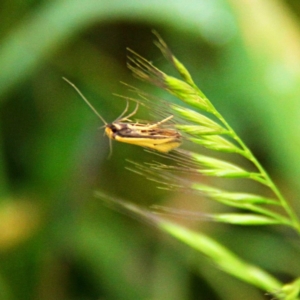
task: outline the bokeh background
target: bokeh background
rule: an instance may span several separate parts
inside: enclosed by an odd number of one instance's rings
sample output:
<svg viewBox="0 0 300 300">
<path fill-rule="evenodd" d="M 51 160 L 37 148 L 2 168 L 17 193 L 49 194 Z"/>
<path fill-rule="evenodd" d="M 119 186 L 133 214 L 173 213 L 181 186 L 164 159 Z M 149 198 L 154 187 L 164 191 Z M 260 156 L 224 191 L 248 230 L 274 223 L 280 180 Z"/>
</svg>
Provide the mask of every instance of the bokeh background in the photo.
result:
<svg viewBox="0 0 300 300">
<path fill-rule="evenodd" d="M 112 93 L 132 96 L 122 81 L 165 99 L 175 100 L 156 89 L 138 82 L 126 67 L 127 47 L 133 49 L 167 72 L 172 70 L 153 43 L 154 37 L 150 30 L 157 29 L 174 53 L 189 70 L 198 85 L 252 149 L 295 208 L 299 213 L 300 143 L 300 5 L 298 0 L 177 0 L 170 1 L 142 0 L 61 0 L 57 1 L 41 0 L 2 0 L 0 4 L 0 98 L 1 103 L 0 136 L 0 300 L 31 299 L 41 300 L 80 299 L 153 299 L 157 300 L 214 299 L 268 299 L 267 295 L 219 271 L 203 257 L 144 223 L 111 209 L 93 194 L 97 190 L 142 206 L 165 204 L 172 207 L 183 206 L 192 210 L 215 210 L 214 204 L 188 194 L 172 193 L 157 189 L 155 183 L 127 170 L 127 159 L 140 162 L 154 160 L 153 156 L 138 147 L 114 142 L 112 158 L 108 159 L 109 145 L 107 138 L 103 136 L 102 124 L 75 92 L 61 77 L 66 77 L 75 83 L 108 122 L 113 120 L 123 111 L 126 102 Z M 186 225 L 209 233 L 245 259 L 267 270 L 286 283 L 300 274 L 299 244 L 292 233 L 278 228 L 250 228 L 211 224 L 193 220 L 177 220 Z M 138 113 L 139 119 L 152 119 L 148 112 L 142 109 Z"/>
</svg>

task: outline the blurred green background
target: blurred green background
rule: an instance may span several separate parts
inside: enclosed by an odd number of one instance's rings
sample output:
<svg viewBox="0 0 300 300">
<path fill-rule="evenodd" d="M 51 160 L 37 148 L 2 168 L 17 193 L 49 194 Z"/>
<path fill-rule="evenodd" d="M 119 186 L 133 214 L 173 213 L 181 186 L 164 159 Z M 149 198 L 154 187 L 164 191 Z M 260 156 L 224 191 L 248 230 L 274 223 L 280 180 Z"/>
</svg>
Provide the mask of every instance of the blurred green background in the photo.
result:
<svg viewBox="0 0 300 300">
<path fill-rule="evenodd" d="M 110 209 L 92 194 L 97 190 L 145 206 L 160 204 L 188 209 L 213 211 L 214 204 L 187 194 L 171 193 L 157 189 L 155 183 L 125 169 L 128 159 L 140 162 L 156 159 L 140 147 L 113 142 L 113 156 L 108 160 L 109 146 L 98 119 L 67 83 L 62 80 L 63 75 L 76 84 L 108 122 L 114 120 L 124 109 L 125 101 L 111 94 L 132 95 L 120 81 L 139 87 L 158 96 L 171 98 L 133 78 L 126 66 L 126 47 L 133 49 L 167 72 L 171 69 L 153 43 L 152 29 L 156 29 L 191 73 L 195 81 L 251 148 L 298 212 L 300 208 L 298 199 L 300 171 L 299 151 L 300 147 L 299 121 L 300 113 L 300 5 L 298 0 L 228 0 L 128 1 L 109 0 L 12 1 L 2 0 L 0 4 L 0 98 L 1 102 L 0 135 L 0 300 L 29 299 L 55 300 L 66 299 L 173 299 L 267 299 L 263 293 L 219 271 L 203 257 L 145 224 Z M 261 228 L 234 227 L 183 220 L 176 220 L 197 230 L 204 230 L 232 249 L 243 258 L 267 270 L 286 283 L 300 273 L 299 244 L 290 232 Z M 145 110 L 138 113 L 138 118 L 151 119 Z"/>
</svg>

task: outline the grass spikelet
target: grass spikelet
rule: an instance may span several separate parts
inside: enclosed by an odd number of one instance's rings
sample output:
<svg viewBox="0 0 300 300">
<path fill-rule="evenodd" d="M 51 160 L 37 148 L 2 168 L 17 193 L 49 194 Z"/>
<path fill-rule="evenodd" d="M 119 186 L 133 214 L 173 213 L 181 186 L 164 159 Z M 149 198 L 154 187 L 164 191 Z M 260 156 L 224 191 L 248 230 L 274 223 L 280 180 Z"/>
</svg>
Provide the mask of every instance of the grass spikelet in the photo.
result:
<svg viewBox="0 0 300 300">
<path fill-rule="evenodd" d="M 181 79 L 176 78 L 163 72 L 131 49 L 128 66 L 134 75 L 159 87 L 186 103 L 189 107 L 171 104 L 168 105 L 180 122 L 176 122 L 175 126 L 183 135 L 185 140 L 197 145 L 201 145 L 198 153 L 180 149 L 166 156 L 176 164 L 169 165 L 157 163 L 153 163 L 146 165 L 155 173 L 175 171 L 197 173 L 207 176 L 224 178 L 224 180 L 237 179 L 247 179 L 258 183 L 268 188 L 273 197 L 269 198 L 262 195 L 253 195 L 245 191 L 231 192 L 221 190 L 217 191 L 201 189 L 201 192 L 211 199 L 227 205 L 257 213 L 257 216 L 244 214 L 242 218 L 238 218 L 232 214 L 223 219 L 219 218 L 219 222 L 238 223 L 252 225 L 256 222 L 262 224 L 279 224 L 292 226 L 296 231 L 300 232 L 300 224 L 296 215 L 267 173 L 249 149 L 204 94 L 195 84 L 189 72 L 184 66 L 173 54 L 166 44 L 158 34 L 154 32 L 158 40 L 154 43 L 178 72 Z M 253 167 L 248 170 L 223 158 L 213 158 L 214 154 L 227 153 L 237 155 L 248 161 Z M 281 207 L 281 214 L 269 208 L 262 208 L 266 204 Z M 212 156 L 201 154 L 201 146 L 212 152 Z M 193 190 L 195 187 L 194 183 L 186 183 L 185 188 Z"/>
<path fill-rule="evenodd" d="M 203 134 L 201 138 L 189 138 L 189 140 L 197 144 L 199 144 L 209 149 L 210 149 L 222 152 L 237 153 L 241 154 L 242 152 L 241 150 L 232 143 L 219 135 L 215 134 L 216 135 L 204 135 Z M 195 127 L 194 129 L 194 133 L 196 131 Z"/>
<path fill-rule="evenodd" d="M 265 170 L 245 144 L 205 95 L 195 84 L 190 74 L 184 66 L 172 53 L 166 44 L 156 32 L 157 39 L 155 43 L 164 55 L 168 59 L 178 72 L 181 79 L 170 76 L 156 67 L 131 49 L 128 66 L 135 76 L 164 90 L 184 102 L 183 106 L 166 102 L 162 105 L 156 104 L 154 112 L 162 115 L 171 109 L 173 117 L 173 125 L 182 135 L 183 147 L 193 147 L 193 151 L 180 148 L 167 153 L 150 152 L 158 157 L 157 161 L 142 163 L 128 161 L 131 165 L 128 169 L 157 183 L 160 188 L 171 191 L 177 191 L 199 195 L 203 199 L 207 199 L 229 207 L 232 211 L 224 213 L 211 213 L 184 211 L 163 206 L 156 206 L 149 210 L 143 209 L 125 201 L 119 201 L 111 198 L 107 201 L 117 209 L 135 216 L 148 222 L 194 249 L 209 257 L 220 269 L 227 273 L 274 295 L 279 299 L 297 299 L 300 288 L 299 279 L 285 285 L 263 270 L 244 261 L 216 241 L 199 232 L 195 232 L 166 220 L 163 216 L 184 217 L 234 225 L 247 226 L 261 226 L 284 225 L 300 233 L 300 223 L 295 213 Z M 214 183 L 220 181 L 228 181 L 232 179 L 258 185 L 264 193 L 257 192 L 253 193 L 243 189 L 245 185 L 235 185 L 236 190 L 232 190 L 222 183 L 222 189 Z M 134 92 L 151 106 L 151 100 L 156 99 L 133 87 Z M 205 177 L 216 178 L 209 184 L 204 184 L 196 180 Z M 186 174 L 193 174 L 192 180 L 185 178 Z M 163 156 L 169 163 L 159 161 Z M 239 164 L 232 158 L 237 156 Z M 102 199 L 108 196 L 99 195 Z M 246 162 L 242 166 L 241 161 Z"/>
<path fill-rule="evenodd" d="M 221 126 L 217 123 L 202 114 L 198 113 L 197 112 L 187 108 L 172 104 L 171 106 L 170 104 L 170 108 L 177 112 L 180 117 L 186 120 L 190 123 L 194 123 L 199 124 L 210 129 L 214 130 L 220 134 L 222 133 L 225 134 L 229 133 L 225 128 Z"/>
</svg>

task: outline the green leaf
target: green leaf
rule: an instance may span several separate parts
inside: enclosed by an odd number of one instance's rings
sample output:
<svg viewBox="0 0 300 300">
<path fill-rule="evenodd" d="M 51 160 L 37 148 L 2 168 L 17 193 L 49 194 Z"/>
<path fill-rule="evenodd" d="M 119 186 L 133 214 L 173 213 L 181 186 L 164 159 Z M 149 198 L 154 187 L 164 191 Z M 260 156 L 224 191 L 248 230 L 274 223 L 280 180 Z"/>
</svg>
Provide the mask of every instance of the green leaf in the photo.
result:
<svg viewBox="0 0 300 300">
<path fill-rule="evenodd" d="M 165 232 L 199 252 L 205 255 L 215 263 L 217 267 L 231 275 L 244 281 L 252 284 L 266 291 L 272 291 L 281 289 L 282 283 L 268 273 L 261 269 L 244 261 L 224 246 L 213 239 L 200 232 L 195 232 L 189 229 L 166 220 L 150 211 L 128 202 L 111 197 L 97 191 L 97 196 L 104 200 L 109 206 L 117 210 L 133 216 L 155 226 L 164 232 Z"/>
<path fill-rule="evenodd" d="M 267 291 L 279 290 L 282 285 L 279 281 L 267 273 L 265 271 L 247 263 L 216 241 L 200 232 L 196 232 L 170 222 L 164 221 L 160 223 L 160 228 L 191 247 L 207 256 L 221 269 L 229 274 L 254 285 Z"/>
</svg>

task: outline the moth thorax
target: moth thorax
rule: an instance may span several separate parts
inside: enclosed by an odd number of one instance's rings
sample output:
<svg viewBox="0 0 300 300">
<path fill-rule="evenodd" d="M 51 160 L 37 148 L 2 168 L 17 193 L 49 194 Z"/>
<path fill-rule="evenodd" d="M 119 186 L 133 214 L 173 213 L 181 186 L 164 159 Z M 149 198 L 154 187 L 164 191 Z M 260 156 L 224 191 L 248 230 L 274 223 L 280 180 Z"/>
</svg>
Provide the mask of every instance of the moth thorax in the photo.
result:
<svg viewBox="0 0 300 300">
<path fill-rule="evenodd" d="M 112 139 L 114 139 L 118 132 L 122 129 L 123 129 L 123 124 L 113 123 L 111 123 L 106 125 L 105 132 L 108 137 Z"/>
</svg>

